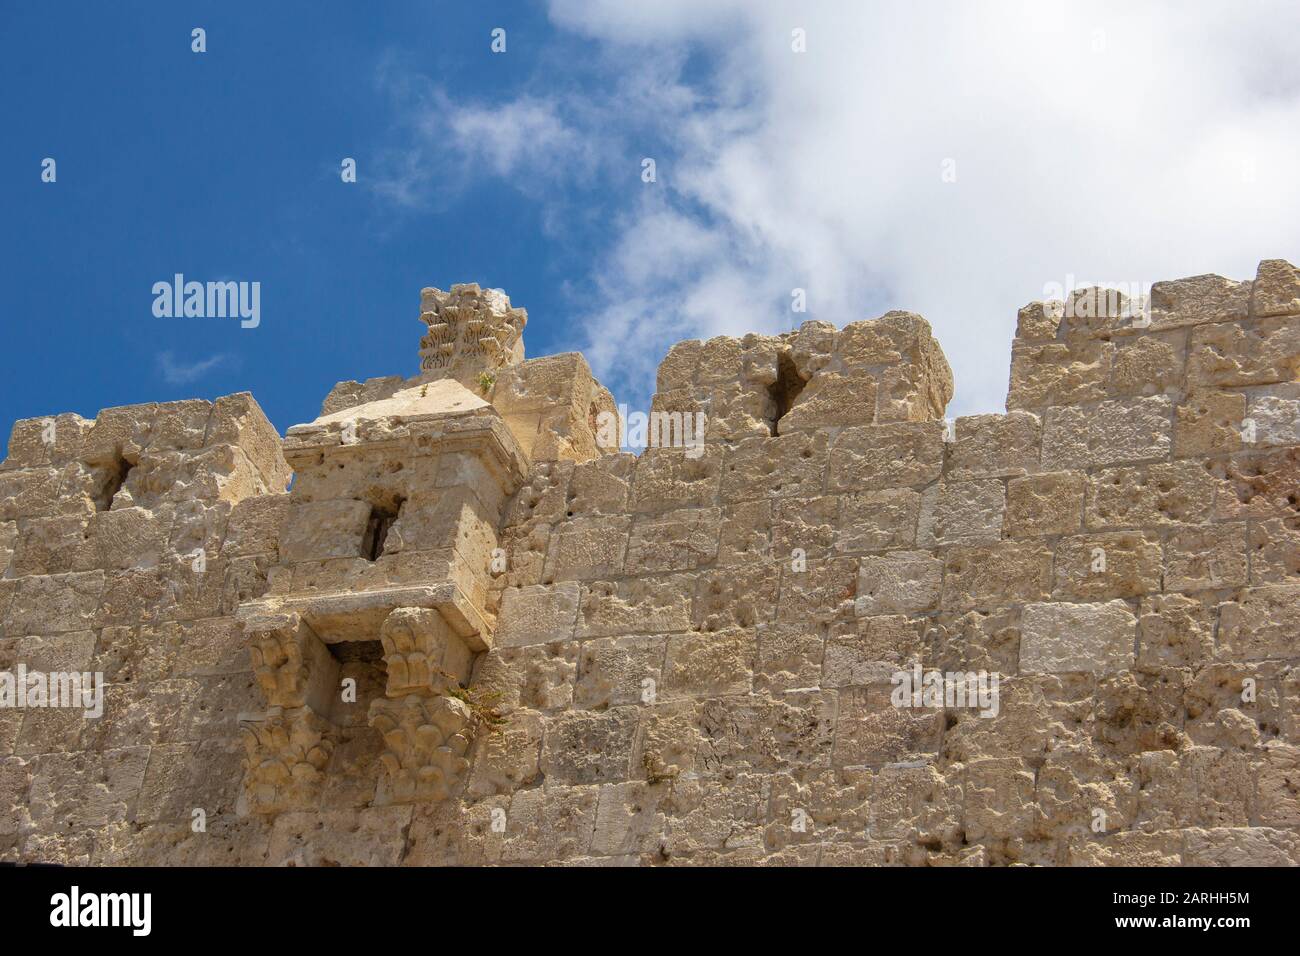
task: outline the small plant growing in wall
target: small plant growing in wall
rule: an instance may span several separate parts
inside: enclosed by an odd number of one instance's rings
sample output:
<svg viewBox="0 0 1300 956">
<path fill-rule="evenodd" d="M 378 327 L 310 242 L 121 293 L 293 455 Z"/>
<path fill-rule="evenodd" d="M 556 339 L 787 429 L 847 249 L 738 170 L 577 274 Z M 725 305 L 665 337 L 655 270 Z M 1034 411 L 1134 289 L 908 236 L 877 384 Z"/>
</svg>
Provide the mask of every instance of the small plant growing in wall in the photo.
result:
<svg viewBox="0 0 1300 956">
<path fill-rule="evenodd" d="M 479 389 L 484 396 L 488 395 L 495 383 L 495 377 L 491 372 L 484 371 L 479 374 L 478 379 Z"/>
</svg>

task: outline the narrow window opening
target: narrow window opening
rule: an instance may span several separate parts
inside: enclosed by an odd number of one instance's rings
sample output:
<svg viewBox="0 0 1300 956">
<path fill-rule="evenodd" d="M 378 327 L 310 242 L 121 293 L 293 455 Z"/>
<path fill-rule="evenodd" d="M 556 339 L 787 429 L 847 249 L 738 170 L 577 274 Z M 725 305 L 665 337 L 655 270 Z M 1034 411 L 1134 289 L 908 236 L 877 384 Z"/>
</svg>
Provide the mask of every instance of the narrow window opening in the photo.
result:
<svg viewBox="0 0 1300 956">
<path fill-rule="evenodd" d="M 387 507 L 372 506 L 362 544 L 362 556 L 373 562 L 384 554 L 389 532 L 399 516 L 403 500 L 398 498 L 391 508 Z"/>
<path fill-rule="evenodd" d="M 786 415 L 805 386 L 806 382 L 799 374 L 794 362 L 788 352 L 782 352 L 778 359 L 778 379 L 767 389 L 774 406 L 773 416 L 769 421 L 770 434 L 776 437 L 779 433 L 779 420 Z"/>
<path fill-rule="evenodd" d="M 104 466 L 104 475 L 98 491 L 94 498 L 97 511 L 106 511 L 111 510 L 114 500 L 124 485 L 133 466 L 119 453 L 115 458 Z"/>
</svg>

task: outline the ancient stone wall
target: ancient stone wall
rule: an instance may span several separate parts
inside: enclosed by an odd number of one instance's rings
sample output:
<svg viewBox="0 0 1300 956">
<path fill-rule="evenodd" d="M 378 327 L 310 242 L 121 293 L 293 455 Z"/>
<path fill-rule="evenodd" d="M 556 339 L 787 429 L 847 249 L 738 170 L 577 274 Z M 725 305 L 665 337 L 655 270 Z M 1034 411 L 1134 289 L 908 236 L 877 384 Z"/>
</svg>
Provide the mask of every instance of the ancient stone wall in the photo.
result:
<svg viewBox="0 0 1300 956">
<path fill-rule="evenodd" d="M 0 666 L 103 671 L 108 682 L 102 718 L 62 710 L 0 709 L 0 859 L 61 862 L 372 864 L 1300 865 L 1300 272 L 1274 259 L 1245 283 L 1207 276 L 1155 284 L 1147 302 L 1089 289 L 1020 310 L 1006 413 L 944 420 L 953 376 L 924 319 L 902 311 L 840 328 L 814 321 L 789 334 L 678 343 L 661 364 L 654 412 L 706 418 L 703 440 L 619 454 L 597 427 L 614 405 L 577 354 L 523 360 L 524 315 L 501 294 L 466 285 L 422 294 L 422 375 L 336 385 L 317 420 L 277 439 L 248 396 L 105 411 L 92 423 L 69 417 L 17 423 L 0 477 Z"/>
</svg>

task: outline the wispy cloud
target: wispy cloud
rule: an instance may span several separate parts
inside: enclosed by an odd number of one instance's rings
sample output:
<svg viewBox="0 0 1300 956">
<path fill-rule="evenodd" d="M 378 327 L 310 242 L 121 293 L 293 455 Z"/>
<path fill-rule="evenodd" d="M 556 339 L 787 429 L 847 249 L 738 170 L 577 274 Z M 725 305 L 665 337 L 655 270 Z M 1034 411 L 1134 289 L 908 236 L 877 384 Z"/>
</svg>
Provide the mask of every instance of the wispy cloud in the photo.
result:
<svg viewBox="0 0 1300 956">
<path fill-rule="evenodd" d="M 171 351 L 164 351 L 157 356 L 158 367 L 165 382 L 171 385 L 186 385 L 198 380 L 213 368 L 228 360 L 228 356 L 221 354 L 214 355 L 208 358 L 189 363 L 178 362 Z"/>
</svg>

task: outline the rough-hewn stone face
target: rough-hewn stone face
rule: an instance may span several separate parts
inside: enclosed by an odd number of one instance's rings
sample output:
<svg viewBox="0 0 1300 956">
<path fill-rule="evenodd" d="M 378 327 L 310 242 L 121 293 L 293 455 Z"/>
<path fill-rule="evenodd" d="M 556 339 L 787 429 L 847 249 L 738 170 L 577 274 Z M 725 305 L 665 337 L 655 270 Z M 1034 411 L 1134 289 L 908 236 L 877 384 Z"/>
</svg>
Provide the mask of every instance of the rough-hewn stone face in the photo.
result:
<svg viewBox="0 0 1300 956">
<path fill-rule="evenodd" d="M 103 674 L 103 716 L 66 708 L 0 706 L 0 862 L 348 864 L 1300 865 L 1300 273 L 1269 259 L 1251 282 L 1204 276 L 1154 284 L 1148 304 L 1090 291 L 1020 309 L 1006 413 L 942 421 L 954 383 L 925 320 L 904 311 L 842 327 L 809 321 L 794 333 L 678 343 L 661 363 L 653 410 L 707 418 L 701 444 L 619 454 L 599 432 L 614 403 L 577 354 L 522 361 L 523 311 L 473 285 L 424 294 L 424 375 L 337 384 L 316 421 L 278 437 L 246 394 L 17 422 L 0 470 L 0 669 Z"/>
</svg>

